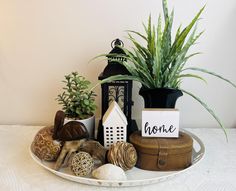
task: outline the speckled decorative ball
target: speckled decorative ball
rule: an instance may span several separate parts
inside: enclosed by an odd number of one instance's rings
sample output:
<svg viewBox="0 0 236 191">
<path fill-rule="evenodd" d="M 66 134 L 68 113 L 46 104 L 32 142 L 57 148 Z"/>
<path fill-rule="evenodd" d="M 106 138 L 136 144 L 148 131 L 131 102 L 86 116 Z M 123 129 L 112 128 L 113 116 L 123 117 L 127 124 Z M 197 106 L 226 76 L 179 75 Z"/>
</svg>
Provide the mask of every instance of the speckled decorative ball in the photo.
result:
<svg viewBox="0 0 236 191">
<path fill-rule="evenodd" d="M 94 163 L 93 159 L 89 153 L 84 152 L 80 152 L 76 154 L 75 154 L 71 160 L 71 169 L 76 176 L 86 176 L 90 174 L 94 165 Z"/>
<path fill-rule="evenodd" d="M 116 143 L 111 146 L 108 152 L 107 158 L 109 163 L 113 164 L 120 167 L 125 171 L 130 169 L 134 167 L 137 161 L 137 153 L 134 147 L 131 143 L 123 142 L 122 141 Z"/>
<path fill-rule="evenodd" d="M 38 131 L 31 145 L 31 149 L 32 151 L 39 159 L 47 161 L 55 161 L 58 157 L 62 146 L 60 142 L 53 140 L 52 135 L 53 137 L 53 127 L 45 127 Z"/>
</svg>

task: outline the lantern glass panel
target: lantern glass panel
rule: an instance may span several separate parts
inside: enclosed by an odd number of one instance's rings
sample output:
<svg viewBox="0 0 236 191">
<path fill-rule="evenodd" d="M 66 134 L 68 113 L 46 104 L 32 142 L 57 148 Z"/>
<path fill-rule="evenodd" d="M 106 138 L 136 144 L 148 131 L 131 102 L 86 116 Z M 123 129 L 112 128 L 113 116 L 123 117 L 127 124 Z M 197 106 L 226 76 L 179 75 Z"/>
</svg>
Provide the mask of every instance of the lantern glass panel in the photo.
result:
<svg viewBox="0 0 236 191">
<path fill-rule="evenodd" d="M 132 89 L 128 87 L 130 85 L 129 81 L 125 81 L 123 80 L 121 81 L 116 81 L 107 84 L 107 89 L 108 96 L 104 97 L 107 100 L 104 100 L 104 103 L 108 102 L 107 106 L 108 107 L 104 109 L 104 111 L 108 109 L 109 106 L 112 101 L 116 101 L 120 107 L 127 118 L 128 122 L 131 118 L 131 108 L 132 102 L 131 97 L 131 93 Z"/>
<path fill-rule="evenodd" d="M 124 90 L 125 90 L 124 82 L 116 81 L 117 82 L 113 83 L 109 86 L 108 92 L 109 106 L 112 101 L 116 101 L 122 110 L 124 110 L 125 106 L 124 108 L 124 99 L 125 101 L 124 92 L 125 94 Z"/>
</svg>

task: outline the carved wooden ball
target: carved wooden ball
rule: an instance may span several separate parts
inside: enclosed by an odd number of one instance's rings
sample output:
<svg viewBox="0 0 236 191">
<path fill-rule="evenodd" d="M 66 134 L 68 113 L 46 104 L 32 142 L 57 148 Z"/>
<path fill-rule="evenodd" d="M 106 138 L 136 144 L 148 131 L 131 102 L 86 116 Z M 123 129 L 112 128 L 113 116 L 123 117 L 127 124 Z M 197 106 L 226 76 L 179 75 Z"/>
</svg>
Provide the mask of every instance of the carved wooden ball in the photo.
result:
<svg viewBox="0 0 236 191">
<path fill-rule="evenodd" d="M 76 176 L 86 176 L 90 174 L 94 165 L 94 163 L 93 159 L 89 153 L 84 152 L 80 152 L 76 154 L 75 154 L 71 160 L 71 166 L 70 164 L 71 169 Z"/>
<path fill-rule="evenodd" d="M 54 141 L 52 137 L 53 135 L 53 127 L 46 127 L 39 130 L 39 131 L 36 135 L 31 145 L 31 149 L 32 151 L 39 159 L 47 161 L 53 161 L 57 159 L 61 150 L 62 145 L 61 144 L 60 142 L 56 141 Z"/>
<path fill-rule="evenodd" d="M 114 144 L 110 147 L 107 157 L 108 161 L 108 162 L 120 167 L 124 170 L 128 170 L 134 167 L 137 161 L 137 153 L 133 145 L 129 143 L 125 142 L 118 142 Z"/>
</svg>

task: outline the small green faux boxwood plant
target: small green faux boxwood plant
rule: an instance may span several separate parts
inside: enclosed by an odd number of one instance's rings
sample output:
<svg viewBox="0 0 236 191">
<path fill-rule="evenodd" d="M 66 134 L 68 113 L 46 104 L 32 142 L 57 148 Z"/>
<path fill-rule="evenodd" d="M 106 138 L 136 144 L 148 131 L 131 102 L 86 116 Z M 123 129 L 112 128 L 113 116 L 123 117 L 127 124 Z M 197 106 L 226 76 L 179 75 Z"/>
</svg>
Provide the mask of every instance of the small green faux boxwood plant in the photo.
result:
<svg viewBox="0 0 236 191">
<path fill-rule="evenodd" d="M 95 114 L 94 113 L 96 108 L 95 102 L 95 98 L 96 94 L 88 88 L 91 84 L 90 81 L 86 80 L 83 76 L 81 76 L 76 72 L 72 72 L 71 74 L 67 75 L 65 75 L 65 80 L 63 81 L 65 85 L 65 87 L 63 87 L 63 93 L 58 95 L 57 99 L 59 104 L 60 104 L 64 107 L 62 108 L 65 113 L 67 117 L 71 118 L 80 119 L 85 119 L 90 117 Z"/>
<path fill-rule="evenodd" d="M 172 27 L 174 16 L 174 11 L 169 13 L 167 4 L 167 0 L 163 0 L 164 26 L 160 14 L 157 25 L 153 24 L 152 23 L 151 15 L 149 17 L 147 25 L 143 24 L 145 32 L 143 35 L 140 32 L 129 30 L 128 35 L 129 40 L 132 42 L 133 46 L 131 50 L 121 47 L 127 55 L 109 54 L 98 55 L 98 57 L 110 56 L 117 62 L 125 66 L 130 73 L 130 75 L 120 75 L 112 76 L 100 82 L 103 83 L 116 80 L 132 80 L 140 82 L 144 88 L 150 89 L 159 88 L 169 88 L 178 89 L 189 95 L 199 102 L 215 119 L 222 128 L 226 134 L 224 126 L 212 109 L 210 109 L 206 103 L 192 93 L 181 88 L 181 82 L 186 78 L 190 77 L 199 79 L 205 81 L 202 77 L 193 72 L 196 71 L 212 75 L 225 81 L 236 87 L 234 83 L 215 73 L 198 67 L 188 67 L 188 62 L 190 58 L 200 53 L 198 52 L 189 54 L 189 50 L 196 42 L 202 34 L 204 32 L 197 32 L 197 22 L 205 7 L 201 9 L 187 26 L 182 29 L 181 25 L 173 36 L 172 31 Z M 144 44 L 137 41 L 134 35 L 138 36 Z M 116 57 L 123 57 L 124 62 L 119 61 Z"/>
</svg>

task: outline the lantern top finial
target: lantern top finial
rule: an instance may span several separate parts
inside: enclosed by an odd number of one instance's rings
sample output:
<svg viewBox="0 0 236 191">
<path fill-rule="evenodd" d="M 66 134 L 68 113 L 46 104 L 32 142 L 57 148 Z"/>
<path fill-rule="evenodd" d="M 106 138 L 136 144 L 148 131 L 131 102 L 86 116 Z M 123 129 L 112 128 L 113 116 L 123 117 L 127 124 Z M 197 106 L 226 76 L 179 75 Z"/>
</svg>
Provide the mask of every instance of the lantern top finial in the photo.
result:
<svg viewBox="0 0 236 191">
<path fill-rule="evenodd" d="M 120 46 L 124 47 L 124 44 L 122 40 L 121 42 L 121 40 L 117 38 L 118 39 L 113 40 L 111 43 L 111 47 L 114 48 L 116 46 Z"/>
</svg>

